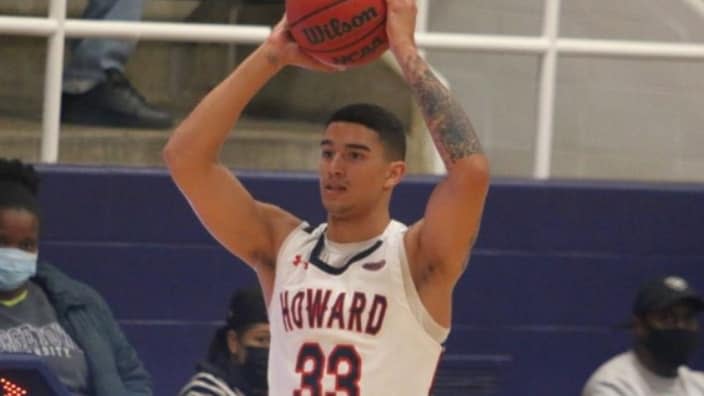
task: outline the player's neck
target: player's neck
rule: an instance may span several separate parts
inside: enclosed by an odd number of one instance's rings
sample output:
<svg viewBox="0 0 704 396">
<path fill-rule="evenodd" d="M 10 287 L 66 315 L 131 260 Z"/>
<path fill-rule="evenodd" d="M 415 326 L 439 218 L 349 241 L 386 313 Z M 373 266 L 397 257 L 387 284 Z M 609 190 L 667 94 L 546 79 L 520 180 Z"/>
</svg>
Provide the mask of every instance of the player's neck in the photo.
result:
<svg viewBox="0 0 704 396">
<path fill-rule="evenodd" d="M 383 233 L 390 221 L 390 216 L 387 210 L 382 213 L 369 212 L 366 216 L 353 216 L 345 217 L 332 215 L 328 215 L 327 224 L 328 222 L 326 234 L 329 240 L 340 243 L 358 242 L 370 239 Z"/>
</svg>

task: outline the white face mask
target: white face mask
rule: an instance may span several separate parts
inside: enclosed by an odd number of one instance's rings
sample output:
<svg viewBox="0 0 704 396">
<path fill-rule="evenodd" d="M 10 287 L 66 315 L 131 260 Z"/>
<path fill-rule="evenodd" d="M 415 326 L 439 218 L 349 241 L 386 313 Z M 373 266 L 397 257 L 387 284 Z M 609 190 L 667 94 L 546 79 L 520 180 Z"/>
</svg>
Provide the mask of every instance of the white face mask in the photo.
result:
<svg viewBox="0 0 704 396">
<path fill-rule="evenodd" d="M 28 279 L 36 274 L 37 260 L 38 255 L 35 253 L 31 253 L 15 248 L 0 248 L 0 291 L 6 292 L 15 290 L 25 283 Z"/>
</svg>

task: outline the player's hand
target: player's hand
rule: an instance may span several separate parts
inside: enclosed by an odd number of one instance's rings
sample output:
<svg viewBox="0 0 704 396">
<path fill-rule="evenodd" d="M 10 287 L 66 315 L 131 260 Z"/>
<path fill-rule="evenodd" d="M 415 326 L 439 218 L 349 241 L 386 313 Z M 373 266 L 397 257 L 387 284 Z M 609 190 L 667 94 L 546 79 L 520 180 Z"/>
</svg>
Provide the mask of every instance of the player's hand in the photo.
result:
<svg viewBox="0 0 704 396">
<path fill-rule="evenodd" d="M 391 50 L 396 53 L 401 50 L 416 50 L 415 38 L 415 34 L 417 10 L 416 0 L 387 0 L 387 21 L 386 26 L 388 39 Z"/>
<path fill-rule="evenodd" d="M 281 66 L 292 65 L 315 71 L 331 72 L 341 70 L 341 68 L 325 64 L 304 53 L 297 44 L 288 28 L 288 25 L 285 14 L 273 29 L 265 44 L 268 48 L 267 55 L 271 60 Z"/>
</svg>

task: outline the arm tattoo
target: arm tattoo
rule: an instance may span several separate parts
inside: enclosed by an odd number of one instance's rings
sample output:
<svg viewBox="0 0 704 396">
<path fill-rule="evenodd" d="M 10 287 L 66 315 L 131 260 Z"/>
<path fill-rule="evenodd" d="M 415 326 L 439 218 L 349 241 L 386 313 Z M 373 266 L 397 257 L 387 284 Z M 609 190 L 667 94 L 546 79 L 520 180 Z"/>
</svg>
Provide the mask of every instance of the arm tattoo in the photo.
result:
<svg viewBox="0 0 704 396">
<path fill-rule="evenodd" d="M 401 65 L 408 79 L 412 90 L 420 106 L 435 145 L 438 150 L 443 161 L 448 169 L 459 159 L 478 153 L 483 153 L 478 137 L 467 115 L 457 101 L 431 71 L 428 64 L 416 53 L 405 58 Z"/>
</svg>

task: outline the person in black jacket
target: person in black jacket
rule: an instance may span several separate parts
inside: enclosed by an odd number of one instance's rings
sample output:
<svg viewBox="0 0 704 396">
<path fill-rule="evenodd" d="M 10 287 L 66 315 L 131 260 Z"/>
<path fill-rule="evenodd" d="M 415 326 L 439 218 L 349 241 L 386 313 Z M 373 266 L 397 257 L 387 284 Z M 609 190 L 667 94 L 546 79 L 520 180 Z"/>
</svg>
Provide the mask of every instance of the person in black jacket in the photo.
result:
<svg viewBox="0 0 704 396">
<path fill-rule="evenodd" d="M 237 290 L 231 297 L 225 325 L 217 329 L 211 343 L 205 360 L 197 364 L 197 372 L 181 390 L 179 396 L 267 396 L 267 371 L 270 334 L 266 308 L 261 290 L 257 287 Z"/>
</svg>

